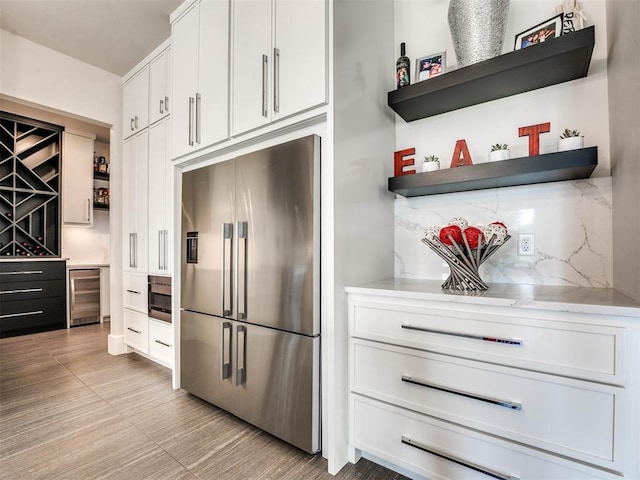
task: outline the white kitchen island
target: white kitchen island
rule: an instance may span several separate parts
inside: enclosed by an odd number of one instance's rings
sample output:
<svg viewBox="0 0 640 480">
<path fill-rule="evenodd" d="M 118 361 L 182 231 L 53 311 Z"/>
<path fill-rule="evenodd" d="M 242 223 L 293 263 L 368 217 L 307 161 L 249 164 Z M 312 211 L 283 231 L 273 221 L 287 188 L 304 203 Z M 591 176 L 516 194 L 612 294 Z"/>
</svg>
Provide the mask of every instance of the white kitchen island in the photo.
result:
<svg viewBox="0 0 640 480">
<path fill-rule="evenodd" d="M 640 407 L 639 384 L 640 304 L 611 289 L 578 287 L 493 284 L 486 292 L 451 292 L 441 290 L 439 280 L 391 279 L 347 288 L 349 303 L 349 388 L 351 461 L 356 461 L 362 453 L 418 478 L 571 478 L 616 478 L 620 474 L 633 479 L 640 475 L 639 447 Z"/>
</svg>

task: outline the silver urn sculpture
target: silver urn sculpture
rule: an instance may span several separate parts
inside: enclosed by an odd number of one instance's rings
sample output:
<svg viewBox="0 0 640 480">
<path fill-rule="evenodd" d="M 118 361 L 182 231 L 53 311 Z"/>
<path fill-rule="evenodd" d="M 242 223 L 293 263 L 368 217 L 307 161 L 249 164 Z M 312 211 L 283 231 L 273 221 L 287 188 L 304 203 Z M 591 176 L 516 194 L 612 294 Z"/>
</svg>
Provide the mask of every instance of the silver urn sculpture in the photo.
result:
<svg viewBox="0 0 640 480">
<path fill-rule="evenodd" d="M 502 51 L 510 0 L 450 0 L 448 12 L 448 20 L 458 63 L 458 67 L 464 67 L 500 55 Z"/>
</svg>

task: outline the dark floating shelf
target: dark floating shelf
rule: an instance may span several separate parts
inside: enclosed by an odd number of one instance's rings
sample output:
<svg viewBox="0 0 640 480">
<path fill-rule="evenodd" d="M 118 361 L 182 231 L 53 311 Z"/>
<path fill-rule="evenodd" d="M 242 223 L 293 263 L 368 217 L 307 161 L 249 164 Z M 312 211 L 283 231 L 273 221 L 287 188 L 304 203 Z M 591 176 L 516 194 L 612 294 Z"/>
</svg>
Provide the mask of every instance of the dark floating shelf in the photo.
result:
<svg viewBox="0 0 640 480">
<path fill-rule="evenodd" d="M 437 171 L 392 177 L 388 179 L 388 190 L 405 197 L 419 196 L 522 185 L 588 178 L 597 165 L 597 146 L 581 149 L 540 155 L 445 169 Z"/>
<path fill-rule="evenodd" d="M 428 80 L 395 90 L 388 93 L 388 105 L 401 117 L 408 122 L 529 91 L 569 81 L 587 76 L 595 41 L 594 27 L 590 26 L 572 33 L 535 45 L 446 73 Z"/>
<path fill-rule="evenodd" d="M 103 180 L 107 180 L 107 182 L 110 178 L 110 177 L 109 173 L 105 173 L 97 172 L 94 171 L 93 176 L 94 179 Z"/>
</svg>

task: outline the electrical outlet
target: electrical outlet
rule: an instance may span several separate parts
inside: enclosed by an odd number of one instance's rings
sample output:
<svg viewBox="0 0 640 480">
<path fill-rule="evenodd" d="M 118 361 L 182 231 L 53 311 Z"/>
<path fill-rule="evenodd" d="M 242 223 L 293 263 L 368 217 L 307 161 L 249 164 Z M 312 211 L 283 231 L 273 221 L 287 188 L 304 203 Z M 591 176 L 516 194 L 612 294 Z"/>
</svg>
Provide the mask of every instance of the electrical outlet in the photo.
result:
<svg viewBox="0 0 640 480">
<path fill-rule="evenodd" d="M 523 256 L 533 256 L 535 252 L 534 234 L 518 234 L 518 255 Z"/>
</svg>

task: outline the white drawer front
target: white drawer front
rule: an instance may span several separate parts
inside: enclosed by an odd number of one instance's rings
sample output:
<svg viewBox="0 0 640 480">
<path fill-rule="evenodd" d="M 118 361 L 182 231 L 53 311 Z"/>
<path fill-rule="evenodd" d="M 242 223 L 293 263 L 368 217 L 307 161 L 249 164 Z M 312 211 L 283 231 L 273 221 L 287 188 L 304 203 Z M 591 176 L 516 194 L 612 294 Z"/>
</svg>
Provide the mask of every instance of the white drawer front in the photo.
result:
<svg viewBox="0 0 640 480">
<path fill-rule="evenodd" d="M 354 391 L 395 404 L 548 450 L 613 469 L 619 462 L 614 453 L 614 434 L 621 425 L 616 425 L 616 420 L 623 417 L 621 397 L 622 389 L 466 360 L 359 340 L 352 342 L 353 371 L 351 384 Z"/>
<path fill-rule="evenodd" d="M 530 480 L 607 479 L 620 478 L 614 475 L 491 437 L 395 407 L 351 394 L 351 405 L 353 422 L 350 434 L 352 446 L 370 453 L 406 469 L 431 479 L 477 479 L 486 480 L 493 478 Z"/>
<path fill-rule="evenodd" d="M 625 328 L 618 327 L 487 314 L 487 318 L 483 318 L 477 313 L 421 308 L 416 306 L 357 302 L 352 304 L 350 309 L 352 336 L 450 354 L 506 365 L 618 385 L 624 384 Z"/>
<path fill-rule="evenodd" d="M 174 360 L 174 343 L 173 328 L 171 324 L 160 322 L 150 319 L 149 322 L 149 352 L 152 358 L 156 359 L 168 366 L 173 366 Z"/>
<path fill-rule="evenodd" d="M 124 289 L 123 304 L 124 308 L 129 308 L 142 313 L 148 314 L 148 281 L 146 275 L 125 274 L 123 276 L 123 283 Z"/>
<path fill-rule="evenodd" d="M 147 315 L 125 309 L 123 314 L 124 334 L 125 343 L 130 346 L 144 353 L 149 353 L 149 328 Z"/>
</svg>

